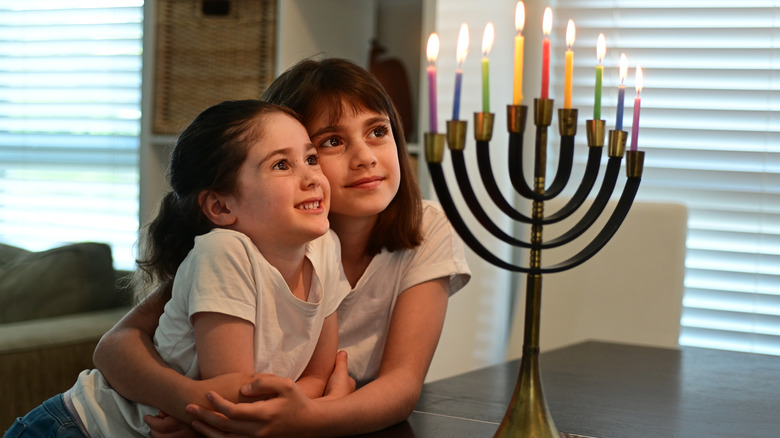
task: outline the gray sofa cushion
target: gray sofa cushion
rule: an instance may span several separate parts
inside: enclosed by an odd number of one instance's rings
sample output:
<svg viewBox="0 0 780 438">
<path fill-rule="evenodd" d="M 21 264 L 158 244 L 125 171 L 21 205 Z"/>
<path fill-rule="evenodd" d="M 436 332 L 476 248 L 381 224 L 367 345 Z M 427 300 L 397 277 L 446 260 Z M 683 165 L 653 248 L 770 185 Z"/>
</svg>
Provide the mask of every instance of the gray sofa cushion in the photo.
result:
<svg viewBox="0 0 780 438">
<path fill-rule="evenodd" d="M 117 306 L 127 301 L 127 297 L 114 290 L 115 277 L 110 246 L 102 243 L 84 242 L 64 246 L 40 252 L 32 252 L 4 245 L 0 246 L 0 323 L 29 320 L 104 309 Z"/>
</svg>

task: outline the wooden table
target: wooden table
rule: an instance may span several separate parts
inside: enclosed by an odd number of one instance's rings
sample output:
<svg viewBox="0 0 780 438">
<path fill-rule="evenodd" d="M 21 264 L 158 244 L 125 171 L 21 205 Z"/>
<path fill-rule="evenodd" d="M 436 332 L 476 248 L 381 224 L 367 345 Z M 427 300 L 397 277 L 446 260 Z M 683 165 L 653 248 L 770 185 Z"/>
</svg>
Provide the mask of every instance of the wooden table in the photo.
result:
<svg viewBox="0 0 780 438">
<path fill-rule="evenodd" d="M 780 437 L 780 357 L 687 347 L 678 350 L 596 342 L 587 342 L 541 354 L 540 361 L 545 396 L 557 429 L 561 432 L 584 436 L 604 438 L 623 437 L 682 438 L 768 438 Z M 519 361 L 516 360 L 426 384 L 414 413 L 405 422 L 365 437 L 468 438 L 492 437 L 509 403 L 519 371 Z"/>
</svg>

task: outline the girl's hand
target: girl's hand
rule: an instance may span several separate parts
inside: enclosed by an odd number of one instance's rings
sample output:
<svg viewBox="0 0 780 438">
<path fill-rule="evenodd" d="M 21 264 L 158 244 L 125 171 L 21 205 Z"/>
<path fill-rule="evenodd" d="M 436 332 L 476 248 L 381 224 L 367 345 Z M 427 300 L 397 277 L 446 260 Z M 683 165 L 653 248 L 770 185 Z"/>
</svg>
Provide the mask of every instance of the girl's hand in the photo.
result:
<svg viewBox="0 0 780 438">
<path fill-rule="evenodd" d="M 150 428 L 152 438 L 190 438 L 199 436 L 192 427 L 161 411 L 156 416 L 148 415 L 144 416 L 144 420 Z"/>
<path fill-rule="evenodd" d="M 354 392 L 356 388 L 356 382 L 348 373 L 348 360 L 346 351 L 343 350 L 338 352 L 333 372 L 329 379 L 324 393 L 324 397 L 329 399 L 342 397 Z"/>
<path fill-rule="evenodd" d="M 212 392 L 207 393 L 207 397 L 215 409 L 214 411 L 192 404 L 187 406 L 187 413 L 197 419 L 193 423 L 193 429 L 211 438 L 236 437 L 298 437 L 310 435 L 313 431 L 322 430 L 318 423 L 317 403 L 306 396 L 296 384 L 289 379 L 271 375 L 261 375 L 249 385 L 242 388 L 242 395 L 254 397 L 258 396 L 267 397 L 270 393 L 275 395 L 270 399 L 249 403 L 233 403 Z"/>
</svg>

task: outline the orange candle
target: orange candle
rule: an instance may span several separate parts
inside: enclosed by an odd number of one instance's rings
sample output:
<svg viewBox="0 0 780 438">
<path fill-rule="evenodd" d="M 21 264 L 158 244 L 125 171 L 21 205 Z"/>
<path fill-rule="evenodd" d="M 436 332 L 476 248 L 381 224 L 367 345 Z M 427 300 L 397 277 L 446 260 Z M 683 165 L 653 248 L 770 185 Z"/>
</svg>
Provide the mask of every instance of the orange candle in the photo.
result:
<svg viewBox="0 0 780 438">
<path fill-rule="evenodd" d="M 568 21 L 566 36 L 566 41 L 568 49 L 565 53 L 565 76 L 564 99 L 564 108 L 572 108 L 573 71 L 573 53 L 572 48 L 575 38 L 575 27 L 573 19 Z"/>
<path fill-rule="evenodd" d="M 516 8 L 515 20 L 516 34 L 514 41 L 514 78 L 513 101 L 513 105 L 521 105 L 523 98 L 522 84 L 523 78 L 524 36 L 523 38 L 522 32 L 525 20 L 525 13 L 523 1 L 518 1 Z"/>
</svg>

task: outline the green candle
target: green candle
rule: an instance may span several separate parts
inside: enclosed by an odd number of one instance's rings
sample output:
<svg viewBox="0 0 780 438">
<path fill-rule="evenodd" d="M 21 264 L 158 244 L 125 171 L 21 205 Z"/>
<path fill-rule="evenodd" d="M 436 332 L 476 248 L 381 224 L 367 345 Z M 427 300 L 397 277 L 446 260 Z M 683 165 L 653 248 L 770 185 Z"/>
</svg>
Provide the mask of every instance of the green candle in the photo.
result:
<svg viewBox="0 0 780 438">
<path fill-rule="evenodd" d="M 603 68 L 601 64 L 596 67 L 596 75 L 595 96 L 593 112 L 593 120 L 601 120 L 601 104 L 602 86 Z"/>
<path fill-rule="evenodd" d="M 482 49 L 483 54 L 482 65 L 482 87 L 483 113 L 490 113 L 489 79 L 489 65 L 488 54 L 492 48 L 495 31 L 492 22 L 488 22 L 483 34 Z"/>
<path fill-rule="evenodd" d="M 601 106 L 602 84 L 603 71 L 602 60 L 604 59 L 606 52 L 606 43 L 604 34 L 602 33 L 598 35 L 597 44 L 597 54 L 598 64 L 596 68 L 596 74 L 595 95 L 593 117 L 594 120 L 601 120 Z"/>
<path fill-rule="evenodd" d="M 488 113 L 490 112 L 490 107 L 489 84 L 489 65 L 488 58 L 482 58 L 482 79 L 483 77 L 482 86 L 482 94 L 483 112 Z"/>
</svg>

